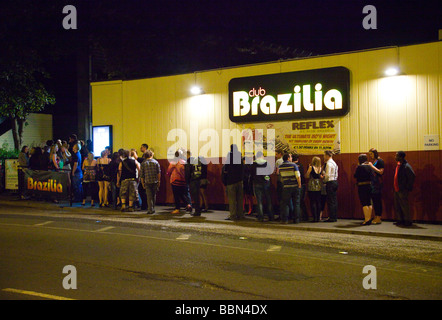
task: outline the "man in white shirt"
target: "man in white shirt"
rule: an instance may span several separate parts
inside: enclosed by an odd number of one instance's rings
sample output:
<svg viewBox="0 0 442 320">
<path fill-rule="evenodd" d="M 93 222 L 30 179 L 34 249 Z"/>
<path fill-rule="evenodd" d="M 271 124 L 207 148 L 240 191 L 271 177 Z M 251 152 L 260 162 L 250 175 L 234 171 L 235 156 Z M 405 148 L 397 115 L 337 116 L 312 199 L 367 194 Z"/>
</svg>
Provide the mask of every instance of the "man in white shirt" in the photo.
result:
<svg viewBox="0 0 442 320">
<path fill-rule="evenodd" d="M 333 155 L 332 151 L 328 150 L 324 152 L 324 162 L 326 163 L 325 174 L 323 180 L 324 183 L 326 183 L 327 201 L 327 205 L 329 214 L 329 218 L 324 222 L 337 222 L 337 213 L 338 203 L 337 198 L 338 180 L 337 182 L 338 176 L 338 166 L 334 161 L 332 157 Z"/>
</svg>

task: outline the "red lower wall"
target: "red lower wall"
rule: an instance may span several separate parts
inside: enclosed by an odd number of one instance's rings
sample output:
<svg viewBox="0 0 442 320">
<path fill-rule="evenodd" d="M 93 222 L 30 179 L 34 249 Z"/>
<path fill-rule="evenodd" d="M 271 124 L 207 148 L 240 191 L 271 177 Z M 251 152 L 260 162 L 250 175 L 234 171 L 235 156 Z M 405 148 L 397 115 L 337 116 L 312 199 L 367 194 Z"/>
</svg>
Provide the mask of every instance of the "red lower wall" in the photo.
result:
<svg viewBox="0 0 442 320">
<path fill-rule="evenodd" d="M 429 222 L 442 222 L 442 151 L 406 151 L 406 158 L 416 173 L 414 188 L 409 197 L 413 220 Z M 339 168 L 338 211 L 338 218 L 357 219 L 363 219 L 362 209 L 360 205 L 357 190 L 353 176 L 357 165 L 359 153 L 335 155 L 334 159 Z M 382 218 L 386 220 L 395 220 L 393 204 L 393 178 L 396 165 L 395 158 L 395 152 L 386 152 L 379 154 L 385 163 L 383 198 L 383 213 Z M 223 205 L 227 204 L 225 188 L 221 181 L 220 175 L 222 165 L 210 163 L 208 167 L 208 179 L 210 183 L 207 189 L 207 194 L 210 204 Z M 169 164 L 166 159 L 159 160 L 162 170 L 162 178 L 160 190 L 157 199 L 158 203 L 169 204 L 173 203 L 173 196 L 170 184 L 165 173 Z M 313 156 L 303 156 L 299 159 L 306 169 Z M 276 195 L 276 176 L 272 176 L 273 185 L 272 190 L 274 204 L 277 204 Z M 309 209 L 308 196 L 305 201 Z"/>
</svg>

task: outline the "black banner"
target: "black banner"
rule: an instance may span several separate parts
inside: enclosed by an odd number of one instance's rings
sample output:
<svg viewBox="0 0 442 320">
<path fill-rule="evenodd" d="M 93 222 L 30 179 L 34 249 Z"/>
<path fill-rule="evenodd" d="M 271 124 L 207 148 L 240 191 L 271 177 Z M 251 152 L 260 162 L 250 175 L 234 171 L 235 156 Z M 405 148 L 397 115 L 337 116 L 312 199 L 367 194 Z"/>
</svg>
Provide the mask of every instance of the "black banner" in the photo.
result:
<svg viewBox="0 0 442 320">
<path fill-rule="evenodd" d="M 232 79 L 229 83 L 229 117 L 232 122 L 268 122 L 288 120 L 341 117 L 347 114 L 350 108 L 350 71 L 344 67 L 328 68 L 273 74 Z"/>
<path fill-rule="evenodd" d="M 27 169 L 24 172 L 24 192 L 29 195 L 31 194 L 60 199 L 69 197 L 70 181 L 69 172 L 39 171 L 35 171 Z"/>
</svg>

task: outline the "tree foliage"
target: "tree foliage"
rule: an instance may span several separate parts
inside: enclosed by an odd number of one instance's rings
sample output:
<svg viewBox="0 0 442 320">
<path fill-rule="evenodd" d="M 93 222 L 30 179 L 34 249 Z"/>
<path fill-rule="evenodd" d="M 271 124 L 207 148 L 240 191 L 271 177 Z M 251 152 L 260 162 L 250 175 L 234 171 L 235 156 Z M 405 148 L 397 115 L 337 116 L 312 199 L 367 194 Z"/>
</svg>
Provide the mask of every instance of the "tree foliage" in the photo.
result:
<svg viewBox="0 0 442 320">
<path fill-rule="evenodd" d="M 13 132 L 14 144 L 15 149 L 19 149 L 22 143 L 22 135 L 27 116 L 31 113 L 42 111 L 46 105 L 55 103 L 55 97 L 46 90 L 43 81 L 48 75 L 41 69 L 37 66 L 26 63 L 16 61 L 7 66 L 3 65 L 0 71 L 0 116 L 10 119 Z"/>
</svg>

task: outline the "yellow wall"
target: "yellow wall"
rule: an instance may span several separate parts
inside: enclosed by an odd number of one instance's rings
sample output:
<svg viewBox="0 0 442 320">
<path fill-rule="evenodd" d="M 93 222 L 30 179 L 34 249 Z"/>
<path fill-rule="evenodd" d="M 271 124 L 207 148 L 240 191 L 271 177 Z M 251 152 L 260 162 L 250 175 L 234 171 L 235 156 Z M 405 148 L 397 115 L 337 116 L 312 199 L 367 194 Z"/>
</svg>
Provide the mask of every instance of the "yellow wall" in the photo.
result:
<svg viewBox="0 0 442 320">
<path fill-rule="evenodd" d="M 424 135 L 433 134 L 440 136 L 442 127 L 441 88 L 442 42 L 424 44 L 395 48 L 376 49 L 368 51 L 340 54 L 280 62 L 231 68 L 174 76 L 137 80 L 100 82 L 92 83 L 92 113 L 93 125 L 113 125 L 114 139 L 114 150 L 121 148 L 139 148 L 142 143 L 148 143 L 155 151 L 156 158 L 166 158 L 167 149 L 175 142 L 167 142 L 167 134 L 171 129 L 180 128 L 186 132 L 189 146 L 191 128 L 198 124 L 199 133 L 208 128 L 216 129 L 222 139 L 222 129 L 240 129 L 240 125 L 230 122 L 228 107 L 228 84 L 231 78 L 322 68 L 338 66 L 344 66 L 351 71 L 350 113 L 341 119 L 341 153 L 357 153 L 375 147 L 382 152 L 402 150 L 423 150 Z M 403 75 L 384 78 L 383 73 L 388 66 L 397 65 L 399 60 Z M 205 94 L 193 97 L 188 90 L 195 82 L 204 89 Z M 220 140 L 219 153 L 210 155 L 216 157 L 224 155 Z M 200 140 L 199 147 L 207 143 Z"/>
</svg>

